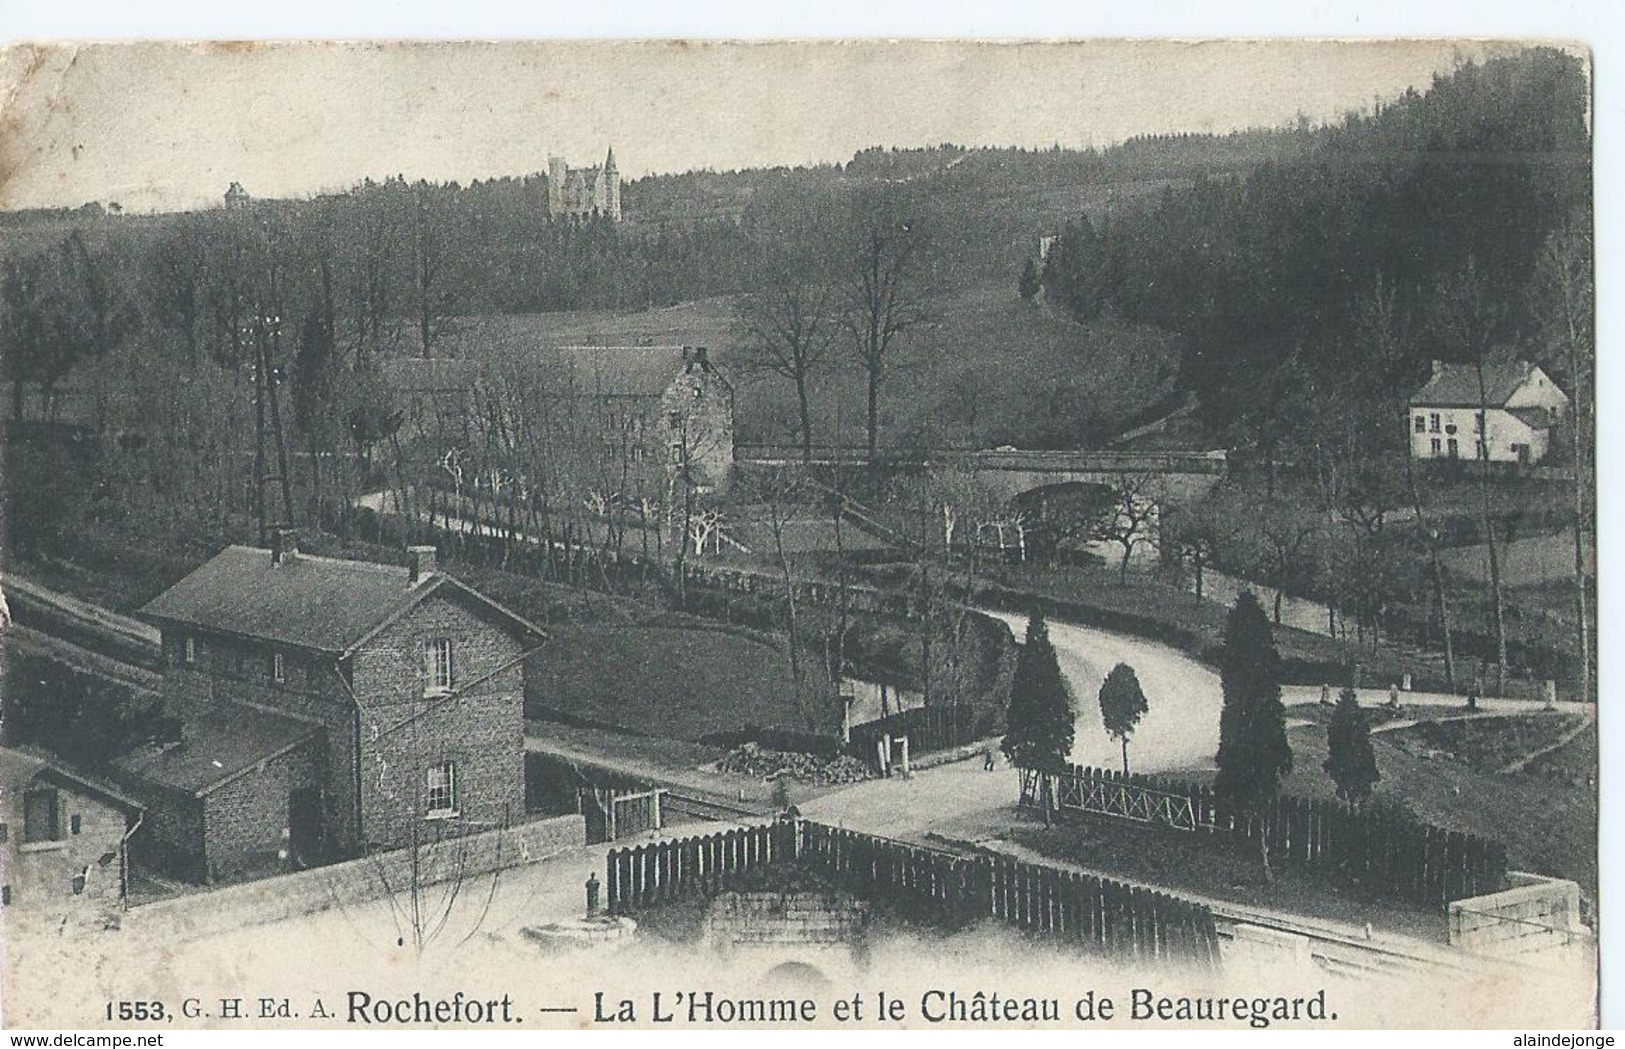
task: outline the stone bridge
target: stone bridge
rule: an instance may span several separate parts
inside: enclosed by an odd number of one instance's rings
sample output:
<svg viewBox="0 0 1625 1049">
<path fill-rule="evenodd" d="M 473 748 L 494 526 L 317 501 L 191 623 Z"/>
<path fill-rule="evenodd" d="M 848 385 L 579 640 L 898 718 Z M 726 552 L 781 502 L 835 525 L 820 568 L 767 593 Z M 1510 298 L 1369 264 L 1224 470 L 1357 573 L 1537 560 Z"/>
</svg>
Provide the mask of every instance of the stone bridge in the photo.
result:
<svg viewBox="0 0 1625 1049">
<path fill-rule="evenodd" d="M 863 447 L 814 446 L 810 466 L 825 468 L 872 466 L 906 471 L 938 467 L 971 470 L 982 484 L 1006 502 L 1039 489 L 1069 485 L 1117 485 L 1134 482 L 1141 494 L 1161 505 L 1186 503 L 1200 499 L 1227 473 L 1226 451 L 1050 451 L 1003 449 L 977 451 L 883 450 L 872 461 Z M 785 466 L 803 463 L 802 448 L 792 445 L 738 445 L 735 463 L 746 466 Z"/>
</svg>

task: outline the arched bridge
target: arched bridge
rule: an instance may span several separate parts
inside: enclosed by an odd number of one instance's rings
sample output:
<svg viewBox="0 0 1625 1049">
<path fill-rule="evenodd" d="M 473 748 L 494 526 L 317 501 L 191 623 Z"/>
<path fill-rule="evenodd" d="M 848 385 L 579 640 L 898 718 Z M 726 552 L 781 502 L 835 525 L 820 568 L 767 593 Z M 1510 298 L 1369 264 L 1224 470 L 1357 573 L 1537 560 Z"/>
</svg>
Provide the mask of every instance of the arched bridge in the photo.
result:
<svg viewBox="0 0 1625 1049">
<path fill-rule="evenodd" d="M 1175 504 L 1200 498 L 1222 478 L 1227 470 L 1227 454 L 1224 450 L 1198 451 L 1044 451 L 1007 448 L 976 451 L 954 450 L 883 450 L 871 460 L 863 447 L 814 445 L 808 465 L 827 468 L 872 466 L 897 469 L 956 468 L 975 472 L 979 482 L 1006 500 L 1036 489 L 1069 484 L 1093 484 L 1115 486 L 1132 481 L 1148 498 Z M 797 445 L 739 445 L 736 449 L 736 463 L 749 466 L 785 466 L 803 464 L 803 450 Z"/>
</svg>

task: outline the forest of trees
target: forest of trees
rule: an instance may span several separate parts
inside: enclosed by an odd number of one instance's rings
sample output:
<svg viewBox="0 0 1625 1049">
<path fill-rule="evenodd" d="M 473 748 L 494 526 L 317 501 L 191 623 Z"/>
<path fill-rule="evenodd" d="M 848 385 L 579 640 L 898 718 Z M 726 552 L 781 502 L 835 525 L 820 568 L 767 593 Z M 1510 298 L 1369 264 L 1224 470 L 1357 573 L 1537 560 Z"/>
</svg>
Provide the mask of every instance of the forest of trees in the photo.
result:
<svg viewBox="0 0 1625 1049">
<path fill-rule="evenodd" d="M 27 393 L 48 394 L 71 375 L 98 399 L 91 413 L 116 433 L 100 483 L 70 490 L 30 485 L 31 506 L 10 506 L 13 543 L 93 498 L 173 517 L 189 508 L 245 507 L 256 414 L 277 417 L 299 490 L 280 494 L 284 517 L 325 522 L 365 486 L 404 485 L 399 406 L 377 375 L 382 356 L 444 353 L 447 330 L 460 316 L 583 308 L 641 308 L 723 294 L 738 295 L 740 362 L 783 384 L 805 453 L 813 441 L 805 388 L 809 370 L 843 370 L 871 445 L 904 348 L 911 354 L 943 291 L 988 278 L 1014 291 L 1048 189 L 1132 185 L 1113 208 L 1075 216 L 1039 276 L 1045 300 L 1087 326 L 1105 313 L 1179 334 L 1183 348 L 1182 387 L 1194 391 L 1209 439 L 1263 465 L 1271 490 L 1265 504 L 1224 488 L 1205 505 L 1177 508 L 1163 522 L 1170 545 L 1198 569 L 1214 560 L 1292 591 L 1321 593 L 1374 632 L 1394 597 L 1426 592 L 1448 653 L 1452 619 L 1437 558 L 1443 512 L 1404 454 L 1401 414 L 1433 357 L 1481 362 L 1508 347 L 1541 363 L 1574 398 L 1578 416 L 1555 458 L 1577 465 L 1572 516 L 1588 518 L 1591 332 L 1590 155 L 1585 66 L 1570 54 L 1538 49 L 1457 68 L 1431 85 L 1329 126 L 1138 138 L 1106 150 L 869 149 L 842 165 L 654 176 L 625 186 L 626 222 L 549 223 L 540 176 L 446 185 L 391 179 L 308 200 L 266 200 L 184 214 L 133 216 L 98 207 L 0 217 L 0 354 L 17 418 Z M 519 396 L 483 403 L 484 445 L 418 456 L 412 467 L 492 501 L 504 486 L 537 492 L 566 459 L 515 439 Z M 578 478 L 556 496 L 559 507 L 605 502 L 607 485 Z M 1500 586 L 1490 587 L 1494 630 L 1507 648 Z M 1501 526 L 1483 497 L 1476 530 L 1494 539 Z M 12 477 L 49 474 L 51 465 L 11 461 Z M 1278 463 L 1297 483 L 1275 489 Z"/>
<path fill-rule="evenodd" d="M 1408 401 L 1438 358 L 1486 369 L 1518 359 L 1539 363 L 1571 396 L 1573 410 L 1560 429 L 1549 462 L 1573 467 L 1572 495 L 1549 509 L 1575 526 L 1575 635 L 1586 648 L 1589 590 L 1581 547 L 1594 532 L 1590 488 L 1593 410 L 1591 179 L 1586 73 L 1581 59 L 1546 48 L 1460 67 L 1431 86 L 1329 127 L 1305 132 L 1315 147 L 1291 159 L 1271 158 L 1238 177 L 1202 177 L 1184 189 L 1167 188 L 1156 204 L 1096 224 L 1082 216 L 1065 231 L 1042 274 L 1046 296 L 1086 324 L 1106 312 L 1178 332 L 1183 340 L 1181 385 L 1195 392 L 1207 431 L 1265 479 L 1260 493 L 1224 488 L 1204 504 L 1182 508 L 1168 521 L 1174 544 L 1198 571 L 1217 554 L 1232 571 L 1334 604 L 1373 644 L 1401 600 L 1428 607 L 1430 641 L 1445 652 L 1447 677 L 1453 676 L 1453 597 L 1439 558 L 1447 527 L 1468 527 L 1487 546 L 1490 578 L 1474 607 L 1492 647 L 1479 655 L 1504 682 L 1510 663 L 1507 597 L 1499 572 L 1500 549 L 1520 512 L 1501 497 L 1489 465 L 1457 471 L 1455 484 L 1477 485 L 1477 494 L 1443 506 L 1444 492 L 1411 459 L 1406 442 Z M 1538 673 L 1562 673 L 1543 658 Z"/>
<path fill-rule="evenodd" d="M 1367 114 L 1352 114 L 1336 126 L 1298 132 L 1309 148 L 1263 160 L 1236 177 L 1203 175 L 1186 188 L 1166 187 L 1156 204 L 1096 223 L 1082 215 L 1066 229 L 1042 276 L 1047 294 L 1086 323 L 1104 310 L 1180 333 L 1184 337 L 1183 385 L 1199 392 L 1205 418 L 1235 444 L 1273 456 L 1314 414 L 1301 410 L 1306 394 L 1364 380 L 1380 387 L 1420 385 L 1431 358 L 1465 359 L 1471 349 L 1452 343 L 1436 322 L 1442 290 L 1471 266 L 1488 299 L 1510 304 L 1488 335 L 1495 344 L 1531 340 L 1542 323 L 1531 290 L 1542 248 L 1554 230 L 1588 229 L 1591 186 L 1586 74 L 1580 58 L 1539 49 L 1442 74 L 1424 95 L 1413 90 Z M 1396 360 L 1366 362 L 1386 373 L 1350 376 L 1350 347 L 1364 339 L 1362 310 L 1378 281 L 1417 333 Z"/>
</svg>

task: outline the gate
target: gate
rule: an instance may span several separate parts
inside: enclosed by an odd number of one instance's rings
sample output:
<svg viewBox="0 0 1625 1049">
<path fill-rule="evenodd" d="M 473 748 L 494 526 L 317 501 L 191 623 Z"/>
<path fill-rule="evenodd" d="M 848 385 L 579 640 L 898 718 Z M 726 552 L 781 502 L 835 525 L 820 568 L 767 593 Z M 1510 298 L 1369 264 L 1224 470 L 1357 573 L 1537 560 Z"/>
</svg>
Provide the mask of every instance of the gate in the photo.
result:
<svg viewBox="0 0 1625 1049">
<path fill-rule="evenodd" d="M 662 787 L 629 792 L 602 788 L 580 788 L 578 795 L 581 811 L 586 818 L 588 843 L 620 840 L 663 828 L 663 797 L 666 792 Z"/>
<path fill-rule="evenodd" d="M 1112 779 L 1073 774 L 1044 773 L 1033 769 L 1022 769 L 1020 805 L 1042 807 L 1046 779 L 1052 783 L 1052 804 L 1057 808 L 1109 815 L 1147 824 L 1162 824 L 1176 829 L 1195 831 L 1198 827 L 1198 819 L 1190 796 L 1162 791 L 1124 779 Z"/>
</svg>

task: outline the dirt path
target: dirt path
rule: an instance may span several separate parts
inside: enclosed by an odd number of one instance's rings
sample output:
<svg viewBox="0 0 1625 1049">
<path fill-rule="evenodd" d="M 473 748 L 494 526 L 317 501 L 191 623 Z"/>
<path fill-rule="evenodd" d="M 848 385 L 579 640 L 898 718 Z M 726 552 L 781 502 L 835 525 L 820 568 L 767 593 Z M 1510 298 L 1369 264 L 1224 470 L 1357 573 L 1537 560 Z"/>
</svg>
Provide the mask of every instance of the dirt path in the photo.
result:
<svg viewBox="0 0 1625 1049">
<path fill-rule="evenodd" d="M 1576 738 L 1590 726 L 1590 720 L 1583 720 L 1555 741 L 1507 765 L 1500 770 L 1501 774 L 1517 774 L 1522 772 L 1536 760 L 1565 746 Z"/>
</svg>

